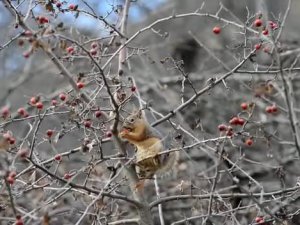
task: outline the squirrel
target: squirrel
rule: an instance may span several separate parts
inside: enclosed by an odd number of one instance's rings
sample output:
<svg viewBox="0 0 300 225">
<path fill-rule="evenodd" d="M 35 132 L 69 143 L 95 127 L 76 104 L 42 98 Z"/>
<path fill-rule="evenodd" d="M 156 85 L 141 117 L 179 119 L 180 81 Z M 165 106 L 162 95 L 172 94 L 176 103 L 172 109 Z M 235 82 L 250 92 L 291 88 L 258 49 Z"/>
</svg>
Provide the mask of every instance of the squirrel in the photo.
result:
<svg viewBox="0 0 300 225">
<path fill-rule="evenodd" d="M 170 145 L 171 140 L 168 140 L 163 137 L 158 130 L 152 127 L 144 116 L 141 109 L 137 111 L 135 111 L 124 120 L 119 136 L 135 146 L 136 148 L 136 162 L 137 170 L 139 178 L 144 179 L 151 179 L 155 175 L 160 176 L 170 171 L 177 163 L 179 156 L 179 152 L 177 151 L 172 152 L 164 154 L 159 154 L 163 151 L 167 150 L 167 145 Z"/>
</svg>

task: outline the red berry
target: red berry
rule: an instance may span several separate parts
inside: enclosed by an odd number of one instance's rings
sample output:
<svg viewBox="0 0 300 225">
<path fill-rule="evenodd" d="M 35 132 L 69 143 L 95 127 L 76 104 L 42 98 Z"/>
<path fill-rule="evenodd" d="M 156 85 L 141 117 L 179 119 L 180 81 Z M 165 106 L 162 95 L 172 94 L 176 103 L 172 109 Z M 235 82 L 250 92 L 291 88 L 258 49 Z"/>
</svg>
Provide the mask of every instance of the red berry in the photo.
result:
<svg viewBox="0 0 300 225">
<path fill-rule="evenodd" d="M 272 105 L 274 106 L 271 106 L 272 113 L 276 113 L 278 110 L 277 106 L 276 105 Z"/>
<path fill-rule="evenodd" d="M 84 120 L 84 125 L 86 128 L 90 128 L 92 124 L 90 120 L 86 120 L 85 122 Z"/>
<path fill-rule="evenodd" d="M 81 89 L 86 85 L 82 82 L 78 82 L 77 85 L 78 88 Z"/>
<path fill-rule="evenodd" d="M 1 115 L 3 118 L 7 118 L 10 114 L 9 107 L 5 106 L 1 109 Z"/>
<path fill-rule="evenodd" d="M 17 219 L 15 225 L 24 225 L 24 223 L 22 219 Z"/>
<path fill-rule="evenodd" d="M 10 145 L 14 145 L 16 141 L 17 140 L 13 137 L 10 137 L 9 142 Z"/>
<path fill-rule="evenodd" d="M 221 28 L 219 26 L 215 26 L 213 29 L 213 31 L 215 34 L 219 34 L 221 32 Z"/>
<path fill-rule="evenodd" d="M 258 223 L 263 223 L 264 221 L 263 217 L 261 216 L 259 216 L 255 218 L 255 222 Z"/>
<path fill-rule="evenodd" d="M 71 4 L 68 6 L 70 10 L 76 10 L 77 9 L 77 5 L 73 4 Z"/>
<path fill-rule="evenodd" d="M 112 133 L 113 132 L 110 131 L 106 132 L 106 136 L 110 138 L 111 136 L 112 138 Z"/>
<path fill-rule="evenodd" d="M 24 108 L 20 108 L 18 109 L 18 113 L 20 116 L 24 116 L 26 114 L 26 110 Z"/>
<path fill-rule="evenodd" d="M 65 101 L 66 99 L 66 95 L 63 93 L 62 92 L 59 96 L 59 97 L 61 101 Z"/>
<path fill-rule="evenodd" d="M 238 125 L 239 123 L 239 118 L 238 117 L 234 117 L 228 122 L 232 125 Z"/>
<path fill-rule="evenodd" d="M 265 110 L 267 113 L 272 113 L 273 111 L 273 110 L 272 106 L 267 106 Z"/>
<path fill-rule="evenodd" d="M 278 24 L 272 21 L 269 21 L 269 25 L 272 30 L 274 30 L 278 29 Z"/>
<path fill-rule="evenodd" d="M 259 44 L 255 44 L 255 49 L 258 50 L 261 48 L 262 44 L 260 42 Z"/>
<path fill-rule="evenodd" d="M 37 101 L 36 97 L 31 97 L 30 102 L 31 105 L 35 105 L 37 102 Z"/>
<path fill-rule="evenodd" d="M 56 154 L 58 155 L 55 155 L 54 159 L 57 161 L 61 161 L 62 159 L 62 158 L 61 154 Z"/>
<path fill-rule="evenodd" d="M 66 50 L 69 54 L 73 54 L 74 52 L 74 47 L 70 46 L 66 48 Z"/>
<path fill-rule="evenodd" d="M 20 158 L 26 158 L 28 154 L 28 150 L 26 149 L 20 149 L 17 154 Z"/>
<path fill-rule="evenodd" d="M 98 47 L 98 43 L 96 42 L 92 42 L 91 44 L 91 48 L 97 48 Z"/>
<path fill-rule="evenodd" d="M 25 45 L 24 44 L 24 40 L 23 39 L 19 39 L 18 41 L 18 45 L 21 46 Z"/>
<path fill-rule="evenodd" d="M 136 86 L 132 86 L 131 89 L 132 92 L 135 92 L 136 90 Z"/>
<path fill-rule="evenodd" d="M 95 117 L 98 118 L 102 115 L 102 112 L 99 110 L 98 109 L 95 113 Z"/>
<path fill-rule="evenodd" d="M 247 139 L 245 142 L 246 145 L 251 146 L 253 144 L 253 140 L 251 139 Z"/>
<path fill-rule="evenodd" d="M 90 50 L 90 54 L 93 56 L 95 56 L 97 53 L 97 49 L 93 48 Z"/>
<path fill-rule="evenodd" d="M 264 29 L 262 32 L 263 35 L 268 35 L 269 33 L 268 29 Z"/>
<path fill-rule="evenodd" d="M 7 181 L 10 185 L 14 184 L 15 180 L 13 177 L 9 176 L 6 178 Z"/>
<path fill-rule="evenodd" d="M 242 110 L 247 110 L 248 106 L 248 104 L 244 102 L 240 104 L 242 105 L 241 106 Z"/>
<path fill-rule="evenodd" d="M 23 52 L 23 57 L 25 58 L 29 58 L 29 57 L 31 53 L 30 51 L 27 51 Z"/>
<path fill-rule="evenodd" d="M 239 125 L 243 126 L 245 122 L 246 121 L 242 118 L 238 118 L 238 125 Z"/>
<path fill-rule="evenodd" d="M 16 172 L 14 171 L 12 171 L 9 173 L 9 177 L 15 178 L 16 176 Z"/>
<path fill-rule="evenodd" d="M 43 103 L 41 102 L 37 102 L 36 105 L 37 109 L 42 110 L 43 108 Z"/>
<path fill-rule="evenodd" d="M 49 130 L 48 129 L 46 133 L 49 138 L 53 135 L 54 131 L 50 129 Z"/>
<path fill-rule="evenodd" d="M 38 20 L 40 24 L 48 23 L 49 21 L 49 19 L 43 16 L 38 16 L 37 19 Z"/>
<path fill-rule="evenodd" d="M 26 30 L 24 33 L 25 36 L 32 36 L 32 32 L 30 30 Z"/>
<path fill-rule="evenodd" d="M 220 132 L 225 131 L 227 130 L 227 126 L 224 124 L 220 124 L 218 127 L 219 131 L 222 131 Z"/>
<path fill-rule="evenodd" d="M 257 18 L 254 22 L 254 24 L 256 27 L 260 27 L 262 24 L 262 20 L 258 18 L 258 20 Z"/>
<path fill-rule="evenodd" d="M 68 179 L 72 178 L 72 174 L 67 173 L 65 174 L 64 175 L 64 179 Z"/>
<path fill-rule="evenodd" d="M 226 136 L 232 137 L 234 133 L 232 129 L 228 129 L 226 132 Z"/>
<path fill-rule="evenodd" d="M 57 100 L 53 99 L 51 102 L 52 105 L 55 106 L 58 104 Z"/>
</svg>

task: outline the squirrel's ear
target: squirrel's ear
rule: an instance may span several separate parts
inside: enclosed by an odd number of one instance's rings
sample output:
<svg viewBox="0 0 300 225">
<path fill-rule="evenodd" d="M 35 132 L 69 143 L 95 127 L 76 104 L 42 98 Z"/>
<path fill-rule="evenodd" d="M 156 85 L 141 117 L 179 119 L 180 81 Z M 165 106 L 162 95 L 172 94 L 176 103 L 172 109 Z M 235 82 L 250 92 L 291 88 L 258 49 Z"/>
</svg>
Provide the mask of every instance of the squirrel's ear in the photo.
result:
<svg viewBox="0 0 300 225">
<path fill-rule="evenodd" d="M 138 118 L 142 118 L 143 115 L 142 110 L 138 110 L 136 114 L 137 114 Z"/>
</svg>

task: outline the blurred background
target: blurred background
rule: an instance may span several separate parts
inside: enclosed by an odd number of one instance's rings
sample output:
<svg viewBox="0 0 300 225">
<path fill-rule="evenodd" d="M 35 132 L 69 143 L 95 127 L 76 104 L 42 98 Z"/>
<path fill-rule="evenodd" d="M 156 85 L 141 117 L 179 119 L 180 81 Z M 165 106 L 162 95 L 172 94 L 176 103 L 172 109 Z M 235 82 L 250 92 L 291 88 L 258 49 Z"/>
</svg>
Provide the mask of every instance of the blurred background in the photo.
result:
<svg viewBox="0 0 300 225">
<path fill-rule="evenodd" d="M 206 194 L 210 192 L 218 157 L 211 149 L 220 152 L 220 144 L 225 150 L 225 155 L 243 170 L 238 169 L 228 162 L 222 166 L 216 190 L 230 187 L 228 193 L 242 193 L 233 180 L 234 176 L 243 187 L 252 192 L 270 192 L 295 187 L 299 176 L 300 166 L 284 96 L 284 87 L 277 73 L 266 72 L 278 70 L 271 43 L 260 35 L 244 31 L 241 27 L 246 26 L 254 29 L 252 25 L 255 18 L 261 17 L 265 24 L 272 20 L 281 28 L 271 33 L 275 37 L 284 24 L 278 44 L 279 52 L 283 68 L 288 69 L 299 68 L 299 19 L 300 1 L 292 0 L 290 6 L 288 0 L 150 0 L 136 0 L 131 2 L 128 25 L 127 38 L 156 21 L 174 15 L 181 15 L 195 12 L 206 13 L 224 18 L 226 22 L 206 16 L 185 16 L 175 19 L 168 19 L 143 32 L 128 45 L 128 75 L 134 78 L 142 98 L 151 110 L 147 111 L 149 121 L 153 122 L 160 118 L 159 113 L 166 114 L 194 95 L 194 89 L 199 90 L 209 84 L 212 79 L 221 76 L 237 65 L 246 54 L 258 43 L 263 43 L 264 48 L 259 51 L 238 70 L 224 82 L 201 96 L 192 104 L 171 119 L 177 126 L 185 129 L 186 133 L 181 131 L 183 147 L 197 141 L 221 137 L 217 125 L 227 124 L 232 117 L 238 115 L 248 118 L 248 114 L 241 109 L 241 103 L 254 104 L 255 106 L 246 130 L 234 128 L 237 135 L 229 142 L 211 141 L 187 151 L 182 151 L 176 175 L 159 180 L 162 197 L 178 194 Z M 17 119 L 17 109 L 24 106 L 31 116 L 37 112 L 27 103 L 32 96 L 39 96 L 46 104 L 63 92 L 68 93 L 71 87 L 43 51 L 37 50 L 29 58 L 23 57 L 29 46 L 28 42 L 20 46 L 18 35 L 23 31 L 21 27 L 16 27 L 16 21 L 0 1 L 0 107 L 7 106 Z M 98 62 L 102 65 L 120 46 L 119 36 L 110 43 L 114 31 L 101 20 L 102 18 L 119 29 L 120 23 L 120 10 L 125 1 L 93 0 L 63 1 L 60 9 L 51 1 L 24 1 L 12 1 L 33 29 L 48 29 L 38 25 L 34 18 L 40 15 L 46 16 L 50 21 L 48 26 L 59 34 L 76 40 L 80 43 L 89 43 L 96 39 L 104 52 Z M 66 108 L 67 113 L 62 113 L 45 119 L 38 132 L 39 158 L 44 160 L 55 155 L 81 146 L 86 136 L 90 137 L 86 130 L 70 123 L 70 109 Z M 231 220 L 227 214 L 212 218 L 212 224 L 254 224 L 254 218 L 258 215 L 268 215 L 257 207 L 249 207 L 256 202 L 251 199 L 232 198 L 228 200 L 217 200 L 212 208 L 214 213 L 245 206 L 246 207 L 235 214 L 236 221 Z M 90 201 L 76 193 L 67 195 L 43 211 L 64 209 L 62 214 L 56 214 L 52 224 L 73 224 Z M 167 203 L 163 205 L 166 224 L 206 213 L 207 201 L 193 199 Z M 80 54 L 70 55 L 56 46 L 53 50 L 76 79 L 82 75 L 89 80 L 95 71 L 95 67 L 88 58 Z M 115 207 L 114 203 L 102 202 L 99 207 L 106 213 L 107 223 L 123 218 L 133 218 L 135 210 L 122 203 Z M 61 175 L 66 171 L 78 170 L 99 157 L 98 150 L 89 154 L 74 154 L 57 169 Z M 273 202 L 262 201 L 269 208 L 279 207 L 282 214 L 289 215 L 299 207 L 299 196 L 295 193 L 294 199 L 290 204 L 289 197 L 285 196 Z M 28 121 L 23 120 L 15 123 L 1 122 L 0 126 L 3 131 L 11 130 L 20 143 L 29 130 Z M 107 167 L 116 165 L 116 161 L 109 161 L 103 166 L 96 167 L 90 184 L 101 188 L 109 175 Z M 295 69 L 288 74 L 293 92 L 295 114 L 299 119 L 299 73 Z M 40 203 L 36 200 L 26 206 L 25 199 L 33 198 L 37 192 L 26 192 L 17 202 L 25 209 L 32 210 Z M 45 131 L 51 128 L 64 136 L 56 145 L 45 140 Z M 112 78 L 117 74 L 117 56 L 105 71 L 106 77 Z M 153 183 L 146 184 L 147 198 L 150 202 L 157 200 Z M 175 130 L 170 124 L 165 123 L 158 126 L 163 134 Z M 103 152 L 107 154 L 116 152 L 111 143 L 103 144 Z M 278 113 L 270 116 L 265 110 L 269 105 L 277 105 Z M 98 104 L 109 111 L 109 101 L 105 98 L 98 98 Z M 64 45 L 60 41 L 60 36 L 46 40 L 53 46 Z M 287 224 L 299 224 L 299 213 L 289 219 Z M 117 192 L 128 193 L 125 182 L 121 179 L 121 184 Z M 79 13 L 66 10 L 70 4 L 78 5 Z M 221 35 L 215 35 L 211 30 L 216 26 L 221 26 Z M 158 212 L 156 207 L 153 211 L 155 224 L 159 224 Z M 254 140 L 254 144 L 248 147 L 244 142 L 250 137 Z M 202 224 L 202 219 L 196 219 L 184 224 Z M 17 164 L 13 166 L 19 171 L 29 165 Z M 18 182 L 16 188 L 19 192 L 26 183 Z M 8 209 L 2 211 L 4 216 L 11 216 Z M 184 75 L 188 77 L 194 88 L 187 81 L 183 82 Z M 41 192 L 38 200 L 47 198 Z M 86 93 L 93 94 L 93 85 Z M 232 174 L 228 175 L 225 168 L 232 170 Z M 79 175 L 79 181 L 84 180 L 84 175 Z M 47 11 L 47 4 L 54 8 Z M 52 189 L 46 196 L 54 194 Z M 67 208 L 74 203 L 74 209 Z M 288 204 L 284 205 L 283 200 L 288 200 Z M 28 8 L 33 8 L 27 16 Z M 251 180 L 250 175 L 260 186 Z M 87 217 L 86 223 L 93 220 Z M 77 197 L 81 199 L 76 206 Z M 290 7 L 288 15 L 284 13 Z M 225 23 L 229 20 L 235 24 Z M 27 180 L 28 176 L 19 179 Z"/>
</svg>

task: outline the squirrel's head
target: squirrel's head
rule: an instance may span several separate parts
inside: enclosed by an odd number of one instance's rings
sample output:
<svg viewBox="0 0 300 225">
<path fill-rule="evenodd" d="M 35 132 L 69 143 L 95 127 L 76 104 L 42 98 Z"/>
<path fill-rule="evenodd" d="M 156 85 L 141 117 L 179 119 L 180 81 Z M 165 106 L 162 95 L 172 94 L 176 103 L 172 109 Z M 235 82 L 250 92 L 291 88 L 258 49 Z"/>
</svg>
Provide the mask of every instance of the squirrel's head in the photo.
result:
<svg viewBox="0 0 300 225">
<path fill-rule="evenodd" d="M 135 111 L 126 118 L 123 123 L 123 128 L 130 130 L 128 131 L 133 131 L 139 124 L 144 125 L 145 123 L 145 119 L 144 121 L 142 110 L 139 110 Z"/>
</svg>

